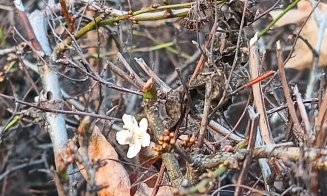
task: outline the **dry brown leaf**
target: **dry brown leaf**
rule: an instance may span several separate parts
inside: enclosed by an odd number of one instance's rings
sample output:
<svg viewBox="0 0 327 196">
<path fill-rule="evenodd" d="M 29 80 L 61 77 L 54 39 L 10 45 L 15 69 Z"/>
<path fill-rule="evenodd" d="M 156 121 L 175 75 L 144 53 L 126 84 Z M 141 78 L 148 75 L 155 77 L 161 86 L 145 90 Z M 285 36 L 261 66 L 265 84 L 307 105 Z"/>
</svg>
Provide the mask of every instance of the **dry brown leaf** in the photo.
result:
<svg viewBox="0 0 327 196">
<path fill-rule="evenodd" d="M 88 153 L 89 159 L 93 162 L 91 163 L 96 163 L 101 161 L 102 164 L 105 159 L 106 163 L 103 166 L 97 169 L 95 175 L 95 179 L 96 185 L 104 187 L 104 188 L 97 192 L 99 196 L 125 196 L 130 195 L 130 182 L 129 177 L 126 171 L 122 165 L 118 162 L 114 160 L 118 160 L 118 156 L 115 150 L 102 134 L 99 129 L 96 125 L 93 130 L 92 136 L 90 138 Z M 87 175 L 83 165 L 77 163 L 78 166 L 84 178 L 87 179 Z M 107 160 L 109 159 L 114 159 L 112 160 Z"/>
<path fill-rule="evenodd" d="M 285 64 L 285 68 L 292 68 L 302 70 L 306 68 L 311 68 L 313 59 L 313 54 L 311 50 L 303 40 L 298 39 L 291 59 Z M 284 15 L 276 24 L 277 28 L 284 25 L 296 23 L 300 27 L 309 15 L 313 8 L 313 7 L 309 1 L 299 1 L 297 9 L 291 10 Z M 315 49 L 316 47 L 317 41 L 319 34 L 319 30 L 317 22 L 315 19 L 314 14 L 312 14 L 305 25 L 300 34 L 303 38 L 307 39 L 311 46 Z M 325 34 L 320 54 L 319 63 L 320 66 L 327 66 L 327 44 L 326 42 L 327 34 Z M 270 11 L 270 15 L 275 19 L 282 11 L 278 10 Z M 324 14 L 327 7 L 327 4 L 323 3 L 320 3 L 317 9 L 320 9 Z"/>
<path fill-rule="evenodd" d="M 141 183 L 139 187 L 137 192 L 136 192 L 134 196 L 147 196 L 152 194 L 152 192 L 153 188 L 149 188 L 147 184 L 145 183 Z M 170 187 L 166 186 L 161 186 L 158 190 L 157 194 L 155 195 L 158 196 L 169 196 L 173 195 L 173 193 Z"/>
<path fill-rule="evenodd" d="M 166 186 L 163 186 L 159 188 L 157 193 L 156 196 L 168 196 L 173 195 L 172 189 L 170 187 Z"/>
</svg>

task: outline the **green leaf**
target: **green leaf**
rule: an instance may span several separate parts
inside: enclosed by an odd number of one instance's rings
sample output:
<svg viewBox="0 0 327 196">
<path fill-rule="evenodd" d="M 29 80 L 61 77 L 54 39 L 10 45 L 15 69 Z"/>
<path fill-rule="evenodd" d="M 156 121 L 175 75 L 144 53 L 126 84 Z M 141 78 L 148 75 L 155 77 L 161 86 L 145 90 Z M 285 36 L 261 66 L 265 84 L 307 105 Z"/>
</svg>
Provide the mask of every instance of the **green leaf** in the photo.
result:
<svg viewBox="0 0 327 196">
<path fill-rule="evenodd" d="M 6 42 L 4 41 L 6 41 L 5 38 L 5 33 L 2 26 L 0 26 L 0 46 L 4 46 Z"/>
<path fill-rule="evenodd" d="M 22 118 L 22 116 L 20 115 L 16 115 L 7 125 L 4 129 L 4 131 L 6 131 L 11 128 L 18 124 L 18 123 Z"/>
</svg>

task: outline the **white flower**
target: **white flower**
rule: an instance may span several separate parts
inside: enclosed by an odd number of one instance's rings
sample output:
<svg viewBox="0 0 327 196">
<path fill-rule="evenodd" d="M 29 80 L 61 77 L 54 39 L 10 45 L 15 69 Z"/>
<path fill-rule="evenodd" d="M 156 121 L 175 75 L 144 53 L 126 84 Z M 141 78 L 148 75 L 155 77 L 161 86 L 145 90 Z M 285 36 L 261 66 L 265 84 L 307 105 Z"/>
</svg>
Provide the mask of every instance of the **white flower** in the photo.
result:
<svg viewBox="0 0 327 196">
<path fill-rule="evenodd" d="M 122 118 L 122 119 L 124 123 L 123 130 L 117 132 L 116 136 L 116 140 L 117 140 L 119 144 L 124 145 L 128 144 L 129 148 L 127 154 L 127 158 L 132 158 L 136 156 L 139 152 L 141 150 L 141 146 L 145 147 L 150 145 L 150 136 L 147 132 L 148 122 L 146 118 L 144 118 L 138 123 L 135 118 L 135 117 L 130 115 L 124 114 Z"/>
</svg>

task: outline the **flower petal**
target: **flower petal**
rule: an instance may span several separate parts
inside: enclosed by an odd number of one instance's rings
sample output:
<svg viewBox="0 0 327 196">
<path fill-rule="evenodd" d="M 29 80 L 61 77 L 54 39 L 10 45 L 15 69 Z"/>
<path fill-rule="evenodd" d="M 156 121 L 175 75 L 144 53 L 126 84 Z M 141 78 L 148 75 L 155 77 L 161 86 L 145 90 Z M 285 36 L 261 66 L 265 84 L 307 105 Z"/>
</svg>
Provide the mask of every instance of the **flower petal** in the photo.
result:
<svg viewBox="0 0 327 196">
<path fill-rule="evenodd" d="M 139 126 L 139 128 L 141 132 L 146 132 L 146 131 L 148 127 L 148 122 L 146 118 L 144 118 L 140 121 Z"/>
<path fill-rule="evenodd" d="M 134 116 L 130 115 L 124 114 L 122 118 L 122 119 L 124 123 L 124 127 L 129 130 L 131 130 L 131 131 L 137 127 L 138 127 L 138 124 Z"/>
<path fill-rule="evenodd" d="M 150 135 L 148 133 L 144 133 L 142 139 L 142 141 L 141 142 L 143 147 L 149 146 L 150 144 Z"/>
<path fill-rule="evenodd" d="M 122 130 L 116 133 L 116 139 L 119 144 L 123 145 L 127 144 L 131 144 L 132 140 L 131 142 L 132 138 L 132 133 L 130 131 L 126 130 Z"/>
<path fill-rule="evenodd" d="M 139 152 L 141 149 L 141 144 L 137 143 L 135 143 L 131 145 L 130 146 L 128 150 L 127 155 L 128 158 L 132 158 L 136 156 Z"/>
</svg>

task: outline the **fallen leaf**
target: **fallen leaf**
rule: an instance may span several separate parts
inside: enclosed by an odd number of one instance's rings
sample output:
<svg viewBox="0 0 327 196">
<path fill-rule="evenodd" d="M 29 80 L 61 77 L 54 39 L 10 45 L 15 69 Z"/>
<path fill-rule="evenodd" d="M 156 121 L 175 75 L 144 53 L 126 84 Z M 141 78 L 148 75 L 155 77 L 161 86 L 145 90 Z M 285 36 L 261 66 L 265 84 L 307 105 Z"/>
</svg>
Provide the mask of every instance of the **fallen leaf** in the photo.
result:
<svg viewBox="0 0 327 196">
<path fill-rule="evenodd" d="M 171 187 L 165 186 L 161 186 L 158 190 L 157 194 L 155 195 L 158 196 L 168 196 L 173 195 L 173 193 Z"/>
<path fill-rule="evenodd" d="M 136 192 L 134 196 L 147 196 L 152 194 L 152 192 L 153 188 L 149 188 L 147 184 L 143 183 L 141 183 L 139 187 L 137 192 Z M 161 186 L 158 190 L 157 194 L 155 195 L 158 196 L 169 196 L 173 195 L 173 193 L 170 187 L 166 186 Z"/>
<path fill-rule="evenodd" d="M 285 68 L 292 68 L 302 70 L 307 68 L 311 68 L 313 59 L 313 53 L 307 45 L 302 39 L 298 39 L 291 57 L 285 65 Z M 277 22 L 275 26 L 280 27 L 289 24 L 298 24 L 299 28 L 310 14 L 313 9 L 313 7 L 309 1 L 300 1 L 297 8 L 289 11 Z M 319 35 L 319 31 L 318 24 L 313 13 L 308 20 L 304 26 L 300 34 L 303 38 L 307 40 L 310 45 L 316 50 L 317 40 Z M 325 33 L 320 53 L 319 62 L 319 66 L 327 66 L 327 45 L 326 40 L 327 34 Z M 320 9 L 321 13 L 326 13 L 327 4 L 323 3 L 320 3 L 317 9 Z M 275 10 L 270 12 L 270 15 L 275 19 L 279 14 L 283 12 L 282 10 Z"/>
<path fill-rule="evenodd" d="M 98 168 L 95 173 L 95 181 L 96 185 L 104 187 L 99 191 L 97 192 L 98 196 L 125 196 L 130 195 L 130 183 L 129 176 L 123 166 L 119 162 L 113 160 L 118 160 L 118 155 L 115 150 L 102 134 L 99 129 L 99 128 L 95 126 L 91 135 L 88 148 L 88 152 L 89 160 L 91 160 L 91 164 L 97 163 L 105 161 L 105 164 Z M 87 175 L 83 165 L 77 163 L 78 166 L 84 178 L 87 179 Z"/>
</svg>

